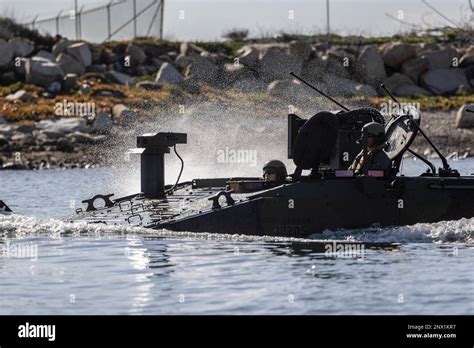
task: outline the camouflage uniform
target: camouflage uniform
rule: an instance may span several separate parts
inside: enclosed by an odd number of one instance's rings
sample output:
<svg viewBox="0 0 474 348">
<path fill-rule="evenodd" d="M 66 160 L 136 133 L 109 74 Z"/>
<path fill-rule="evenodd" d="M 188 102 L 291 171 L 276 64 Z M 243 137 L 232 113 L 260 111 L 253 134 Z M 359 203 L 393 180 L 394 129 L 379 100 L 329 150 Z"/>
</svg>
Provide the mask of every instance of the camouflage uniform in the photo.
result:
<svg viewBox="0 0 474 348">
<path fill-rule="evenodd" d="M 349 168 L 349 170 L 353 170 L 356 172 L 363 172 L 364 170 L 383 170 L 387 173 L 391 169 L 392 163 L 387 155 L 384 150 L 385 145 L 387 144 L 383 144 L 370 151 L 367 151 L 367 163 L 363 155 L 363 150 L 357 155 L 352 164 Z M 367 168 L 363 167 L 367 164 Z"/>
</svg>

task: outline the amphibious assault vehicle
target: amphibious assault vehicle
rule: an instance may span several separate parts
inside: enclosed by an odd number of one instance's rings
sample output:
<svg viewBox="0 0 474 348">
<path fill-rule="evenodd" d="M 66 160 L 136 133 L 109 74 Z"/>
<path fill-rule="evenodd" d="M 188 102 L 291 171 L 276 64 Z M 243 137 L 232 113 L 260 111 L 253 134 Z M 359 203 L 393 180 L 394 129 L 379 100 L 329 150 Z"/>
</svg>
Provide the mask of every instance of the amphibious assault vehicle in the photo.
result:
<svg viewBox="0 0 474 348">
<path fill-rule="evenodd" d="M 114 199 L 112 194 L 98 195 L 82 202 L 87 206 L 76 210 L 76 215 L 67 219 L 72 222 L 81 221 L 111 225 L 124 224 L 154 229 L 234 234 L 304 237 L 327 230 L 364 228 L 375 224 L 380 226 L 403 225 L 474 217 L 474 176 L 460 176 L 458 172 L 450 167 L 447 161 L 421 128 L 421 116 L 418 110 L 409 106 L 386 122 L 380 112 L 372 107 L 351 110 L 292 73 L 292 75 L 337 104 L 342 109 L 334 112 L 319 112 L 307 121 L 291 113 L 288 117 L 288 157 L 294 160 L 297 170 L 282 183 L 267 182 L 260 178 L 235 177 L 231 178 L 199 178 L 185 182 L 177 182 L 173 185 L 165 185 L 165 167 L 164 156 L 173 147 L 183 166 L 183 161 L 176 151 L 177 144 L 187 144 L 187 135 L 183 133 L 149 133 L 137 137 L 137 147 L 141 157 L 141 193 Z M 364 135 L 360 132 L 364 125 L 374 121 L 384 125 L 387 141 L 385 151 L 393 163 L 390 171 L 367 171 L 356 173 L 347 169 L 355 156 L 364 149 Z M 402 158 L 407 151 L 426 163 L 428 170 L 417 176 L 405 176 L 398 174 Z M 438 169 L 427 159 L 411 150 L 410 146 L 417 135 L 423 136 L 439 156 L 443 165 Z M 102 207 L 97 207 L 98 201 L 106 202 Z"/>
</svg>

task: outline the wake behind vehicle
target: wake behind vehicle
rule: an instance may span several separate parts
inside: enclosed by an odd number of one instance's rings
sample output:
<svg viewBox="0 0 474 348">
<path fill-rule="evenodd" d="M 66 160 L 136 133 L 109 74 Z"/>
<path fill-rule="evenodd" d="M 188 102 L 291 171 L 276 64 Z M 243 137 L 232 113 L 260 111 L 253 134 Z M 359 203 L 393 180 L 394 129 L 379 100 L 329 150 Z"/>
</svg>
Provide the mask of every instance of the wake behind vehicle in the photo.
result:
<svg viewBox="0 0 474 348">
<path fill-rule="evenodd" d="M 379 111 L 373 108 L 350 110 L 297 76 L 292 75 L 336 103 L 342 110 L 331 112 L 319 112 L 307 121 L 291 113 L 288 117 L 288 158 L 293 159 L 297 170 L 282 183 L 267 182 L 259 178 L 236 177 L 230 178 L 200 178 L 185 182 L 168 185 L 164 183 L 164 156 L 172 147 L 182 163 L 180 175 L 184 164 L 176 149 L 176 145 L 187 143 L 187 135 L 183 133 L 150 133 L 137 137 L 137 151 L 141 154 L 141 193 L 112 200 L 113 195 L 98 195 L 84 202 L 88 207 L 76 211 L 67 221 L 121 225 L 141 226 L 147 228 L 180 231 L 295 237 L 304 237 L 327 230 L 364 228 L 375 224 L 381 226 L 411 225 L 416 223 L 469 218 L 474 216 L 474 176 L 462 176 L 450 166 L 445 158 L 422 130 L 420 112 L 409 106 L 386 122 Z M 358 173 L 348 169 L 357 154 L 366 150 L 366 135 L 360 132 L 368 122 L 377 122 L 384 125 L 387 140 L 385 151 L 392 163 L 390 170 L 364 170 Z M 438 154 L 444 166 L 437 169 L 429 160 L 409 149 L 417 134 L 422 135 Z M 398 174 L 402 158 L 407 151 L 427 164 L 428 170 L 419 176 L 409 177 Z M 101 199 L 106 205 L 99 208 L 95 204 Z"/>
</svg>

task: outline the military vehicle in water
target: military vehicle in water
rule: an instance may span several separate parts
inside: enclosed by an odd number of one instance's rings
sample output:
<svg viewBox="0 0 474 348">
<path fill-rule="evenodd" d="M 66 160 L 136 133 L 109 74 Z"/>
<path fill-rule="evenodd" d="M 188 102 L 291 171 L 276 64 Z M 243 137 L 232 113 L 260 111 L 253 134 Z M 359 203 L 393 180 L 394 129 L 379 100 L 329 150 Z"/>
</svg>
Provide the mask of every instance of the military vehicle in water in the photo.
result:
<svg viewBox="0 0 474 348">
<path fill-rule="evenodd" d="M 364 228 L 372 225 L 393 226 L 474 217 L 474 176 L 462 176 L 450 166 L 445 158 L 422 130 L 420 112 L 409 105 L 386 123 L 380 112 L 372 107 L 350 110 L 305 81 L 300 80 L 337 104 L 342 110 L 334 112 L 319 112 L 307 121 L 291 113 L 288 117 L 288 157 L 293 159 L 297 170 L 282 183 L 268 182 L 260 178 L 201 178 L 179 183 L 184 163 L 176 150 L 176 145 L 187 143 L 187 135 L 183 133 L 155 133 L 138 136 L 137 143 L 141 158 L 141 192 L 112 200 L 113 195 L 99 195 L 84 201 L 86 208 L 77 210 L 75 216 L 68 218 L 70 222 L 84 221 L 88 223 L 123 224 L 148 228 L 181 231 L 295 237 L 303 237 L 326 230 Z M 389 171 L 367 170 L 357 174 L 347 169 L 355 156 L 366 148 L 361 130 L 365 124 L 375 121 L 385 126 L 387 143 L 385 150 L 393 165 Z M 164 156 L 172 147 L 181 161 L 181 172 L 175 185 L 164 185 Z M 433 147 L 444 165 L 437 170 L 430 161 L 410 149 L 413 139 L 420 134 Z M 403 156 L 407 151 L 427 164 L 427 171 L 416 177 L 399 175 L 399 169 Z M 96 207 L 99 200 L 106 201 L 104 206 Z M 309 174 L 303 175 L 304 170 L 311 170 Z"/>
</svg>

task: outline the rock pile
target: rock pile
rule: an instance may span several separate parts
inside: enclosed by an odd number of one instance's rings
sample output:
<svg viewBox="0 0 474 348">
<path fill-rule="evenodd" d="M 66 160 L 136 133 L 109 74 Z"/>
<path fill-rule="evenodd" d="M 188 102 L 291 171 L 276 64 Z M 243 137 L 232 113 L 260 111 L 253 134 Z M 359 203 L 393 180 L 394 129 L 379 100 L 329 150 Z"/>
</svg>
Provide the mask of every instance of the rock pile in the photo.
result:
<svg viewBox="0 0 474 348">
<path fill-rule="evenodd" d="M 292 71 L 317 84 L 326 86 L 331 93 L 343 96 L 365 96 L 384 95 L 379 85 L 384 82 L 396 96 L 450 95 L 462 92 L 472 92 L 474 83 L 474 47 L 462 49 L 446 45 L 428 44 L 408 44 L 396 42 L 380 46 L 371 45 L 359 46 L 334 46 L 328 49 L 320 44 L 302 40 L 285 43 L 256 43 L 244 45 L 235 55 L 228 52 L 211 52 L 192 43 L 183 42 L 180 46 L 160 44 L 118 44 L 111 49 L 107 46 L 59 39 L 49 51 L 24 38 L 15 37 L 8 40 L 0 39 L 0 80 L 4 84 L 22 81 L 44 87 L 48 91 L 70 91 L 79 77 L 88 72 L 101 73 L 108 82 L 142 87 L 148 89 L 158 89 L 164 83 L 188 86 L 208 84 L 222 88 L 231 88 L 252 92 L 259 91 L 280 94 L 283 89 L 296 87 L 288 73 Z M 135 83 L 135 77 L 152 76 L 153 80 Z"/>
</svg>

